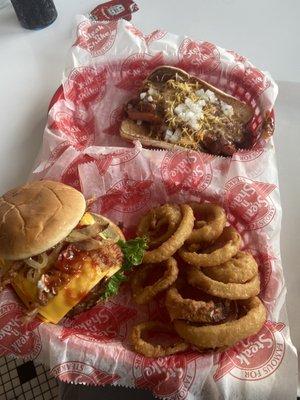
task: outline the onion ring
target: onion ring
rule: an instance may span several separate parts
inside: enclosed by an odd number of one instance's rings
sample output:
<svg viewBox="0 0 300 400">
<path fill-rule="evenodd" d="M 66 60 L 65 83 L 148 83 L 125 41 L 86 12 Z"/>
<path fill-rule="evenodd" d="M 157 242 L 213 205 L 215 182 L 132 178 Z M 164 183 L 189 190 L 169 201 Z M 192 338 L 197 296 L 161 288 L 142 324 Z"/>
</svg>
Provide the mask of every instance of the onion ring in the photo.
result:
<svg viewBox="0 0 300 400">
<path fill-rule="evenodd" d="M 241 308 L 245 308 L 246 314 L 236 320 L 230 321 L 217 325 L 208 325 L 202 326 L 192 325 L 185 321 L 179 320 L 174 320 L 174 327 L 176 331 L 183 339 L 201 349 L 206 348 L 212 349 L 216 348 L 233 346 L 237 342 L 255 334 L 260 331 L 266 319 L 266 310 L 263 304 L 257 296 L 253 298 L 240 302 Z"/>
<path fill-rule="evenodd" d="M 208 203 L 201 203 L 193 202 L 189 204 L 193 210 L 196 221 L 195 222 L 195 227 L 187 241 L 188 243 L 201 242 L 211 242 L 217 239 L 221 235 L 224 228 L 226 224 L 226 215 L 224 209 L 216 204 Z M 199 214 L 200 218 L 199 219 L 195 216 Z"/>
<path fill-rule="evenodd" d="M 200 254 L 195 251 L 191 252 L 185 248 L 179 250 L 179 254 L 182 259 L 187 263 L 194 266 L 199 267 L 209 267 L 219 265 L 229 260 L 236 255 L 241 245 L 241 238 L 237 231 L 233 227 L 229 226 L 230 227 L 225 227 L 220 237 L 216 241 L 213 245 L 203 250 Z"/>
<path fill-rule="evenodd" d="M 133 344 L 135 351 L 147 357 L 162 357 L 171 355 L 180 352 L 187 350 L 190 346 L 188 344 L 182 341 L 170 346 L 154 345 L 146 341 L 142 337 L 142 333 L 153 329 L 157 329 L 163 332 L 171 333 L 175 332 L 171 327 L 160 322 L 148 321 L 150 322 L 144 322 L 139 324 L 134 327 L 131 333 L 131 340 Z"/>
<path fill-rule="evenodd" d="M 177 206 L 166 204 L 165 205 L 149 210 L 149 212 L 142 217 L 138 225 L 137 230 L 137 236 L 148 236 L 148 245 L 150 249 L 154 247 L 160 245 L 166 241 L 176 230 L 180 222 L 181 218 L 181 214 L 180 210 Z M 161 228 L 167 224 L 167 230 L 163 233 L 160 234 Z"/>
<path fill-rule="evenodd" d="M 181 248 L 184 243 L 191 233 L 194 225 L 194 219 L 193 212 L 190 206 L 181 203 L 180 207 L 182 218 L 176 231 L 162 244 L 159 247 L 149 251 L 146 251 L 143 260 L 144 263 L 157 263 L 166 260 L 170 257 L 175 254 L 177 250 Z"/>
<path fill-rule="evenodd" d="M 188 283 L 192 285 L 213 296 L 232 300 L 247 299 L 254 296 L 258 295 L 260 291 L 260 283 L 259 274 L 255 275 L 252 279 L 245 283 L 225 283 L 214 280 L 207 276 L 202 270 L 195 267 L 190 267 L 187 271 L 187 279 Z"/>
<path fill-rule="evenodd" d="M 224 320 L 229 312 L 230 305 L 230 301 L 223 301 L 219 299 L 210 300 L 206 301 L 202 300 L 196 300 L 182 297 L 179 291 L 181 284 L 178 291 L 178 283 L 174 286 L 173 286 L 167 291 L 165 304 L 169 314 L 172 321 L 175 319 L 184 319 L 188 320 L 192 322 L 211 323 L 215 323 Z"/>
<path fill-rule="evenodd" d="M 143 287 L 143 282 L 146 278 L 149 272 L 155 267 L 160 267 L 161 264 L 156 265 L 154 264 L 147 264 L 139 268 L 133 276 L 131 282 L 131 287 L 134 301 L 138 304 L 144 304 L 148 302 L 154 298 L 157 294 L 165 290 L 171 286 L 176 280 L 178 275 L 178 269 L 176 260 L 172 257 L 162 263 L 166 268 L 163 276 L 159 279 L 152 285 L 147 286 Z"/>
<path fill-rule="evenodd" d="M 218 266 L 213 267 L 205 269 L 205 274 L 209 277 L 217 281 L 225 283 L 245 283 L 253 278 L 258 272 L 258 268 L 257 264 L 255 260 L 251 254 L 246 252 L 238 251 L 236 255 L 231 259 L 225 263 Z"/>
</svg>

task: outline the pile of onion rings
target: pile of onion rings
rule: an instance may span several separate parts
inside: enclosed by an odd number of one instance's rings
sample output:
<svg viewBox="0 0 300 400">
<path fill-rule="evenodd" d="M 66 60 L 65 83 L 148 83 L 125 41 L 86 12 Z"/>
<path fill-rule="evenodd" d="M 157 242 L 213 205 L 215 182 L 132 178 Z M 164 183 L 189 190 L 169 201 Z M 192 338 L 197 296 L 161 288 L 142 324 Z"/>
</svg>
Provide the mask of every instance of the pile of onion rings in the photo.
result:
<svg viewBox="0 0 300 400">
<path fill-rule="evenodd" d="M 149 250 L 144 255 L 143 264 L 131 275 L 131 285 L 133 300 L 138 304 L 143 305 L 153 301 L 158 297 L 163 300 L 169 320 L 164 322 L 152 321 L 143 322 L 132 328 L 131 339 L 135 351 L 147 357 L 159 357 L 166 356 L 192 348 L 202 351 L 222 351 L 242 340 L 259 332 L 266 320 L 266 308 L 258 297 L 260 290 L 260 282 L 257 263 L 250 253 L 241 250 L 242 240 L 238 232 L 227 223 L 225 211 L 218 205 L 210 203 L 193 203 L 186 204 L 165 204 L 148 211 L 141 219 L 137 228 L 137 235 L 147 237 Z M 143 334 L 152 329 L 175 334 L 177 338 L 174 344 L 154 344 L 144 338 Z"/>
</svg>

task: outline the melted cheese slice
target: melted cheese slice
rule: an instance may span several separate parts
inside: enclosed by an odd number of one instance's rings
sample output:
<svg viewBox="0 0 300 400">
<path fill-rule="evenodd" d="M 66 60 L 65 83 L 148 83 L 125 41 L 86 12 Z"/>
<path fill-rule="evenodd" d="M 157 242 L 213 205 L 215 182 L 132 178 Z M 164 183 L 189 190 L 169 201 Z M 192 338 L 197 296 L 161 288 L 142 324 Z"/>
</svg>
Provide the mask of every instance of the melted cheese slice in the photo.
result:
<svg viewBox="0 0 300 400">
<path fill-rule="evenodd" d="M 82 217 L 79 223 L 80 226 L 87 225 L 92 225 L 95 221 L 95 220 L 91 214 L 87 212 L 82 216 Z"/>
<path fill-rule="evenodd" d="M 109 277 L 118 271 L 119 267 L 113 268 L 108 271 L 104 271 L 92 264 L 86 259 L 79 274 L 74 276 L 69 283 L 59 290 L 56 296 L 51 299 L 45 306 L 41 306 L 38 311 L 43 320 L 56 324 L 76 305 L 89 293 L 89 291 L 105 277 Z M 13 281 L 12 285 L 17 294 L 27 307 L 30 308 L 30 304 L 34 302 L 37 295 L 37 289 L 33 282 L 30 281 L 20 274 L 17 274 Z"/>
</svg>

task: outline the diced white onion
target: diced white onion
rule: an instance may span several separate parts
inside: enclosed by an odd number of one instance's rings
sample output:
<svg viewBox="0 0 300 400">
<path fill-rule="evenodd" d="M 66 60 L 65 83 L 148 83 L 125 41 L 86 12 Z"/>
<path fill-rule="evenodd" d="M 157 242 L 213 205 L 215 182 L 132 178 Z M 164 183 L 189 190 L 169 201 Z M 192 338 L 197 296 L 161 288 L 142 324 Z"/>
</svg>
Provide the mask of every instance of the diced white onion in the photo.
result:
<svg viewBox="0 0 300 400">
<path fill-rule="evenodd" d="M 229 117 L 233 116 L 234 112 L 233 107 L 230 105 L 229 105 L 221 100 L 221 107 L 224 114 Z"/>
<path fill-rule="evenodd" d="M 148 89 L 148 93 L 150 96 L 154 96 L 158 95 L 158 91 L 155 89 L 151 87 Z"/>
<path fill-rule="evenodd" d="M 173 134 L 173 131 L 169 129 L 167 129 L 164 134 L 164 139 L 165 141 L 169 141 Z"/>
<path fill-rule="evenodd" d="M 199 127 L 198 120 L 202 118 L 203 116 L 203 108 L 206 104 L 204 100 L 200 99 L 195 102 L 193 102 L 190 98 L 186 98 L 184 103 L 179 104 L 174 110 L 174 111 L 182 121 L 186 122 L 189 126 L 196 130 L 200 128 Z"/>
<path fill-rule="evenodd" d="M 174 112 L 178 115 L 184 111 L 185 109 L 185 108 L 184 104 L 179 104 L 174 110 Z"/>
<path fill-rule="evenodd" d="M 215 94 L 215 93 L 209 90 L 206 90 L 206 94 L 208 97 L 210 102 L 214 104 L 215 103 L 219 100 L 217 98 Z"/>
<path fill-rule="evenodd" d="M 212 103 L 213 104 L 217 103 L 218 99 L 214 92 L 208 89 L 209 90 L 204 91 L 204 89 L 200 89 L 195 92 L 197 96 L 203 100 L 203 101 Z"/>
<path fill-rule="evenodd" d="M 178 128 L 173 132 L 172 130 L 168 129 L 165 131 L 164 140 L 165 140 L 171 143 L 177 143 L 180 139 L 182 135 L 182 133 L 180 129 Z"/>
</svg>

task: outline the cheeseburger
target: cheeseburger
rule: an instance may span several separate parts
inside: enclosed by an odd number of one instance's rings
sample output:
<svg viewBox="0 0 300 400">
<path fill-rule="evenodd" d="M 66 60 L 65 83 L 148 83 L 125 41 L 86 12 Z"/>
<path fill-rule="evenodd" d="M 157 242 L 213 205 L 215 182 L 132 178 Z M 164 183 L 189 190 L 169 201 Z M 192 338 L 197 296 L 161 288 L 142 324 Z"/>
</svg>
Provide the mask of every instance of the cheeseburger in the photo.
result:
<svg viewBox="0 0 300 400">
<path fill-rule="evenodd" d="M 0 253 L 1 289 L 10 284 L 27 308 L 29 317 L 37 314 L 45 321 L 57 323 L 68 313 L 80 312 L 94 305 L 102 298 L 105 287 L 113 276 L 118 283 L 125 277 L 122 268 L 124 261 L 124 236 L 121 230 L 107 218 L 86 211 L 86 202 L 82 194 L 73 188 L 58 182 L 44 180 L 30 183 L 9 191 L 0 198 Z M 109 290 L 114 293 L 113 283 Z M 137 264 L 139 260 L 135 259 Z"/>
</svg>

